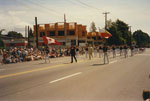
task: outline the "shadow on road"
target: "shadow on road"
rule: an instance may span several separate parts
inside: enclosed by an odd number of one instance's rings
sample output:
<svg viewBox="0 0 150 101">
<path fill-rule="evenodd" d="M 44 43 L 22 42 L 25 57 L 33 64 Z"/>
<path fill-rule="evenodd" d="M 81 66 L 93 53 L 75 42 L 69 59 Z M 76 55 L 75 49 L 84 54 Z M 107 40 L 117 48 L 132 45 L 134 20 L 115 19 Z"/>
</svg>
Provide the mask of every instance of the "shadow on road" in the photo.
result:
<svg viewBox="0 0 150 101">
<path fill-rule="evenodd" d="M 43 63 L 38 63 L 34 65 L 46 64 L 51 64 L 49 62 L 47 63 L 41 62 Z"/>
<path fill-rule="evenodd" d="M 47 64 L 45 63 L 39 63 L 36 65 L 41 64 Z"/>
<path fill-rule="evenodd" d="M 91 66 L 99 66 L 104 65 L 106 64 L 94 64 Z"/>
<path fill-rule="evenodd" d="M 65 64 L 72 64 L 70 63 L 62 63 Z"/>
</svg>

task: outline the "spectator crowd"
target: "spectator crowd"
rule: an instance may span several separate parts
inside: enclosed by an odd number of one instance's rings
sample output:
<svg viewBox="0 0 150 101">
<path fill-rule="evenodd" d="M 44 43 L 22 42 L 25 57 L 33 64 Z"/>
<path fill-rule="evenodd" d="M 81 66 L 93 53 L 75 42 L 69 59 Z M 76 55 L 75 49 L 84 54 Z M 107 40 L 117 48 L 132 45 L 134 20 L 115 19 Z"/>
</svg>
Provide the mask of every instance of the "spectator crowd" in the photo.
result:
<svg viewBox="0 0 150 101">
<path fill-rule="evenodd" d="M 3 49 L 0 49 L 0 63 L 4 64 L 15 63 L 19 62 L 32 61 L 44 59 L 46 54 L 45 49 L 45 48 L 40 49 L 28 48 L 22 49 L 24 48 L 18 48 L 14 47 L 16 48 L 5 49 L 1 50 Z M 69 56 L 69 50 L 68 48 L 64 48 L 60 49 L 62 48 L 57 49 L 55 48 L 49 48 L 50 52 L 49 54 L 49 58 L 53 58 L 65 56 Z"/>
<path fill-rule="evenodd" d="M 6 64 L 22 62 L 30 61 L 41 60 L 45 58 L 46 54 L 45 48 L 40 49 L 32 48 L 19 48 L 13 47 L 15 48 L 5 49 L 0 49 L 0 63 L 2 64 Z M 97 53 L 100 59 L 104 55 L 108 56 L 107 55 L 106 52 L 110 55 L 112 51 L 112 55 L 114 59 L 115 58 L 117 53 L 121 56 L 124 54 L 125 58 L 128 56 L 128 50 L 131 50 L 131 56 L 132 56 L 140 50 L 142 50 L 137 47 L 130 47 L 126 45 L 116 46 L 115 45 L 104 47 L 106 46 L 101 45 L 96 47 L 90 45 L 86 47 L 75 47 L 76 55 L 77 59 L 80 55 L 85 55 L 85 58 L 87 58 L 91 59 L 93 57 L 97 57 Z M 47 48 L 49 49 L 48 58 L 55 58 L 59 57 L 70 56 L 70 54 L 71 48 Z M 142 51 L 144 50 L 143 48 Z M 109 57 L 105 57 L 107 58 Z"/>
</svg>

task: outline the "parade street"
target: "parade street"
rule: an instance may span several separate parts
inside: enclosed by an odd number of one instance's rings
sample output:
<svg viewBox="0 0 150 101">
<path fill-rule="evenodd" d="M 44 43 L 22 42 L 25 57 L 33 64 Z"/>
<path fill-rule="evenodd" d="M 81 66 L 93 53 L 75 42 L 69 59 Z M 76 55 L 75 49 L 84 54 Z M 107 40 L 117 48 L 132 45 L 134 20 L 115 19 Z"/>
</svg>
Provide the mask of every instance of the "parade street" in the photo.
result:
<svg viewBox="0 0 150 101">
<path fill-rule="evenodd" d="M 63 57 L 59 58 L 51 59 L 51 63 L 45 64 L 43 60 L 13 64 L 0 65 L 0 101 L 14 101 L 19 100 L 17 101 L 26 100 L 47 100 L 51 101 L 60 100 L 66 100 L 70 101 L 79 100 L 81 101 L 86 100 L 91 101 L 98 100 L 96 101 L 103 100 L 143 100 L 142 93 L 144 89 L 150 89 L 150 49 L 147 49 L 144 53 L 137 54 L 132 57 L 130 57 L 124 58 L 124 56 L 117 56 L 116 58 L 112 58 L 112 55 L 110 55 L 109 60 L 110 60 L 109 64 L 104 64 L 103 58 L 95 57 L 90 60 L 82 56 L 78 57 L 78 62 L 71 63 L 70 57 Z"/>
</svg>

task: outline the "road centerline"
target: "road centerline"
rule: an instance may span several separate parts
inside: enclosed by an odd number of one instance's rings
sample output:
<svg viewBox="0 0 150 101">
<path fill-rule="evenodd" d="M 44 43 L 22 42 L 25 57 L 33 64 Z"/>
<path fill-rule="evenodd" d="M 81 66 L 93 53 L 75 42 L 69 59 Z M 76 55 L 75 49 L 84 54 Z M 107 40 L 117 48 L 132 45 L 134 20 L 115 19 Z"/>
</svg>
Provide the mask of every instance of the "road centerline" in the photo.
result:
<svg viewBox="0 0 150 101">
<path fill-rule="evenodd" d="M 82 72 L 77 72 L 79 73 L 72 74 L 58 79 L 54 80 L 48 83 L 52 83 L 51 84 L 65 79 L 75 76 L 82 74 Z"/>
<path fill-rule="evenodd" d="M 57 67 L 66 66 L 66 64 L 57 64 L 59 65 L 55 65 L 47 67 L 40 68 L 26 71 L 15 73 L 3 75 L 0 75 L 0 79 L 6 78 L 9 77 L 17 76 L 30 73 L 41 71 L 47 70 L 53 68 Z M 85 61 L 81 60 L 77 63 L 81 63 Z"/>
<path fill-rule="evenodd" d="M 56 65 L 48 67 L 40 68 L 26 71 L 22 72 L 15 73 L 11 74 L 4 75 L 0 75 L 0 79 L 10 77 L 17 76 L 21 75 L 35 72 L 42 71 L 53 68 L 62 66 L 66 66 L 63 64 L 59 64 L 61 65 Z"/>
<path fill-rule="evenodd" d="M 119 60 L 113 60 L 115 61 L 111 61 L 110 64 L 115 63 Z"/>
</svg>

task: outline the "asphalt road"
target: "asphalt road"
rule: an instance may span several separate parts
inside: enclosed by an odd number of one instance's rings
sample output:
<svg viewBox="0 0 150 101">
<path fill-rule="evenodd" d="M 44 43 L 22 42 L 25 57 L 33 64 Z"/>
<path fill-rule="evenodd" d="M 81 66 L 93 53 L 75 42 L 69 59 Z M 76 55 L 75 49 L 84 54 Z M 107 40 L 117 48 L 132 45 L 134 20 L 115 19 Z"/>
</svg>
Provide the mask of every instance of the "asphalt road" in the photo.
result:
<svg viewBox="0 0 150 101">
<path fill-rule="evenodd" d="M 94 58 L 91 60 L 86 59 L 85 57 L 80 57 L 77 63 L 70 64 L 70 57 L 66 57 L 54 59 L 51 59 L 51 63 L 45 64 L 42 60 L 40 61 L 21 63 L 5 65 L 0 65 L 0 101 L 10 101 L 31 100 L 29 101 L 36 100 L 47 100 L 51 101 L 58 100 L 79 100 L 81 101 L 86 100 L 91 101 L 98 100 L 96 101 L 103 100 L 133 100 L 137 101 L 138 100 L 142 101 L 142 93 L 144 89 L 150 89 L 150 77 L 149 79 L 150 71 L 150 49 L 147 49 L 145 53 L 137 54 L 135 56 L 126 58 L 122 57 L 112 58 L 110 55 L 110 63 L 105 65 L 103 63 L 103 58 Z"/>
</svg>

